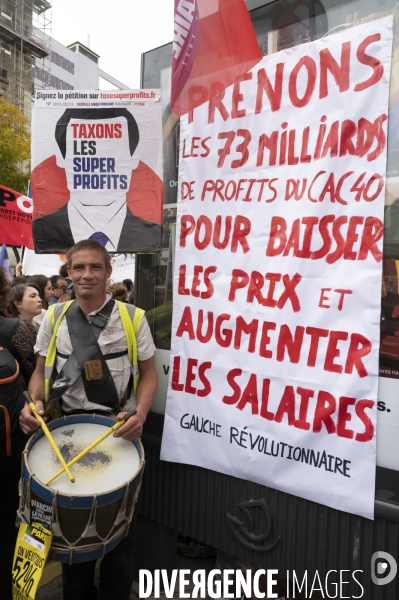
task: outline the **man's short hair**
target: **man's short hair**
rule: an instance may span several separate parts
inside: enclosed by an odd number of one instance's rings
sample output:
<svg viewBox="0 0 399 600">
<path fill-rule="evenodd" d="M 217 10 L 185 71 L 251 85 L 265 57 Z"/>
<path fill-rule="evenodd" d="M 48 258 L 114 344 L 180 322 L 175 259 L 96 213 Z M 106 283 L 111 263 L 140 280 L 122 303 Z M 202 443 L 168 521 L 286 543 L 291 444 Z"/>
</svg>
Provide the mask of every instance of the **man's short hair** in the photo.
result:
<svg viewBox="0 0 399 600">
<path fill-rule="evenodd" d="M 55 138 L 64 159 L 66 155 L 66 139 L 67 127 L 71 119 L 82 119 L 95 120 L 111 118 L 124 117 L 127 121 L 130 153 L 132 156 L 139 142 L 139 132 L 136 120 L 130 112 L 125 108 L 106 108 L 92 109 L 89 108 L 85 109 L 67 109 L 58 121 L 55 130 Z"/>
<path fill-rule="evenodd" d="M 67 255 L 67 260 L 70 267 L 72 267 L 72 258 L 75 253 L 82 250 L 92 250 L 97 251 L 102 253 L 104 257 L 104 261 L 106 269 L 111 268 L 111 257 L 109 253 L 103 245 L 98 242 L 94 240 L 86 239 L 78 242 L 68 250 Z"/>
<path fill-rule="evenodd" d="M 51 284 L 53 288 L 57 288 L 59 280 L 66 281 L 63 277 L 58 274 L 50 277 Z"/>
</svg>

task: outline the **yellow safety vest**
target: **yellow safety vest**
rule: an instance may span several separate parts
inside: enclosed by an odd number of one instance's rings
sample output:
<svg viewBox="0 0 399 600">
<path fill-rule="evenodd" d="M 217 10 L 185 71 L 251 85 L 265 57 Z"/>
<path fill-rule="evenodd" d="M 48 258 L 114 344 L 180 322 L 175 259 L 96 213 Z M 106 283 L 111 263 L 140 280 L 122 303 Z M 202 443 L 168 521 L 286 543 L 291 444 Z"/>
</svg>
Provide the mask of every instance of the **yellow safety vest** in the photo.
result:
<svg viewBox="0 0 399 600">
<path fill-rule="evenodd" d="M 133 388 L 135 395 L 139 379 L 139 374 L 137 354 L 137 347 L 136 336 L 141 322 L 144 315 L 144 310 L 138 308 L 116 300 L 118 306 L 123 328 L 126 336 L 128 356 L 132 371 L 133 377 Z M 56 342 L 58 330 L 63 319 L 66 313 L 74 301 L 70 300 L 65 303 L 51 305 L 47 312 L 48 319 L 52 333 L 45 362 L 45 399 L 47 403 L 51 390 L 51 379 L 56 359 Z"/>
</svg>

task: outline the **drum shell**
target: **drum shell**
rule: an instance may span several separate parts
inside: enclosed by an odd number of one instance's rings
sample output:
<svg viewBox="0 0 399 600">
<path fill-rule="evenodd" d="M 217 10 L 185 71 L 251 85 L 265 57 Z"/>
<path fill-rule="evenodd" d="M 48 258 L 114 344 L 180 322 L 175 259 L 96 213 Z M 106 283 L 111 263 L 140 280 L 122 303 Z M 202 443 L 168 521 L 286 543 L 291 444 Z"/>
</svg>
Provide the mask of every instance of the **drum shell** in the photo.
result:
<svg viewBox="0 0 399 600">
<path fill-rule="evenodd" d="M 29 453 L 37 442 L 44 434 L 40 428 L 27 442 L 22 461 L 22 484 L 23 492 L 20 505 L 19 516 L 21 522 L 29 522 L 30 499 L 34 498 L 39 501 L 51 504 L 56 495 L 55 509 L 58 523 L 62 533 L 61 537 L 57 535 L 57 527 L 54 527 L 51 551 L 51 558 L 69 564 L 88 561 L 101 557 L 113 549 L 123 538 L 127 533 L 140 486 L 145 463 L 143 446 L 139 440 L 132 441 L 139 455 L 140 465 L 137 471 L 128 479 L 124 485 L 96 495 L 70 495 L 50 489 L 35 477 L 29 466 Z M 96 415 L 74 415 L 58 419 L 47 425 L 50 431 L 56 429 L 61 426 L 79 423 L 94 423 L 110 427 L 115 424 L 115 420 L 108 417 Z M 94 500 L 96 501 L 95 528 L 99 536 L 86 537 L 75 544 L 86 528 L 91 514 Z M 114 527 L 114 522 L 125 500 L 126 509 L 126 518 L 122 520 Z M 99 538 L 106 538 L 105 543 Z"/>
</svg>

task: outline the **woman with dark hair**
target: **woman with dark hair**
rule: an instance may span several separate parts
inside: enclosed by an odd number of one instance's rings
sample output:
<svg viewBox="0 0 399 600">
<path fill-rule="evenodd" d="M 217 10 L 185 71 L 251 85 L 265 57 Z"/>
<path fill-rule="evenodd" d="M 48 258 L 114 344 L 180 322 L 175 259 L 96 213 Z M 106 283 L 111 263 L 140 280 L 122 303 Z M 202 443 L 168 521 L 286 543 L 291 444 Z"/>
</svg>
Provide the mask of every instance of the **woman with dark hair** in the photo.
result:
<svg viewBox="0 0 399 600">
<path fill-rule="evenodd" d="M 15 276 L 11 282 L 11 287 L 13 287 L 16 285 L 22 284 L 26 284 L 27 282 L 27 277 L 26 277 L 22 275 L 18 276 Z"/>
<path fill-rule="evenodd" d="M 40 274 L 39 275 L 35 275 L 28 277 L 27 283 L 29 284 L 31 283 L 36 284 L 39 289 L 40 296 L 42 301 L 43 308 L 46 310 L 48 309 L 48 303 L 52 295 L 52 287 L 50 279 L 44 275 Z"/>
<path fill-rule="evenodd" d="M 0 472 L 0 519 L 1 541 L 0 578 L 1 600 L 11 600 L 12 596 L 11 571 L 14 552 L 18 530 L 15 526 L 15 517 L 19 502 L 18 489 L 18 483 L 20 476 L 20 456 L 24 442 L 22 437 L 20 441 L 22 447 L 12 455 L 13 462 Z M 17 399 L 22 389 L 26 390 L 30 378 L 35 368 L 36 361 L 31 336 L 33 340 L 32 326 L 18 319 L 7 318 L 6 311 L 9 303 L 10 283 L 4 269 L 0 267 L 0 346 L 8 350 L 18 363 L 20 383 L 16 378 L 12 384 L 19 385 L 16 389 Z M 0 411 L 1 425 L 5 425 L 6 409 L 10 402 L 10 390 L 7 394 L 7 385 L 0 385 L 0 403 L 4 409 Z M 10 429 L 14 430 L 16 414 L 7 410 L 11 422 Z M 0 450 L 3 454 L 2 459 L 6 459 L 7 450 L 6 445 L 1 444 Z"/>
<path fill-rule="evenodd" d="M 12 287 L 10 291 L 10 300 L 8 310 L 9 313 L 12 317 L 21 319 L 31 325 L 36 335 L 38 328 L 33 319 L 42 313 L 42 301 L 40 295 L 40 290 L 36 284 L 30 283 L 32 284 L 22 284 Z"/>
<path fill-rule="evenodd" d="M 21 383 L 24 390 L 27 389 L 28 383 L 36 365 L 36 360 L 33 349 L 31 338 L 27 330 L 34 332 L 33 326 L 28 327 L 20 320 L 7 318 L 7 311 L 10 295 L 10 283 L 4 269 L 0 266 L 0 346 L 6 347 L 16 359 L 19 364 Z"/>
<path fill-rule="evenodd" d="M 49 278 L 44 275 L 40 274 L 38 275 L 33 275 L 27 278 L 27 284 L 33 284 L 37 286 L 39 290 L 41 301 L 42 299 L 42 309 L 40 314 L 34 317 L 34 321 L 36 325 L 40 326 L 43 318 L 48 308 L 48 304 L 52 296 L 53 290 L 50 278 Z"/>
</svg>

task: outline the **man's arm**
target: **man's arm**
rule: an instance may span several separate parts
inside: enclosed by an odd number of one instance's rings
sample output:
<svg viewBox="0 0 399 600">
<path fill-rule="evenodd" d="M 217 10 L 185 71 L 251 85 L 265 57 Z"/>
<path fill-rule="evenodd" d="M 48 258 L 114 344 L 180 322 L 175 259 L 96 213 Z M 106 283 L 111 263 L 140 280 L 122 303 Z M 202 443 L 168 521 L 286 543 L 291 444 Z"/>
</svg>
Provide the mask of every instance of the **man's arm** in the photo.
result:
<svg viewBox="0 0 399 600">
<path fill-rule="evenodd" d="M 33 373 L 29 384 L 28 391 L 36 405 L 37 412 L 42 416 L 44 413 L 44 377 L 45 357 L 37 355 L 37 362 L 35 370 Z M 29 406 L 25 404 L 20 416 L 20 424 L 21 428 L 25 434 L 30 434 L 37 430 L 40 426 L 39 421 L 33 416 Z"/>
<path fill-rule="evenodd" d="M 158 377 L 153 357 L 143 361 L 138 361 L 138 365 L 140 374 L 140 378 L 136 394 L 136 402 L 137 414 L 129 419 L 123 426 L 114 433 L 114 437 L 121 437 L 126 440 L 130 441 L 139 438 L 142 434 L 142 429 L 148 413 L 150 409 L 156 392 L 158 381 Z M 117 419 L 122 420 L 127 413 L 123 412 L 118 414 Z"/>
</svg>

